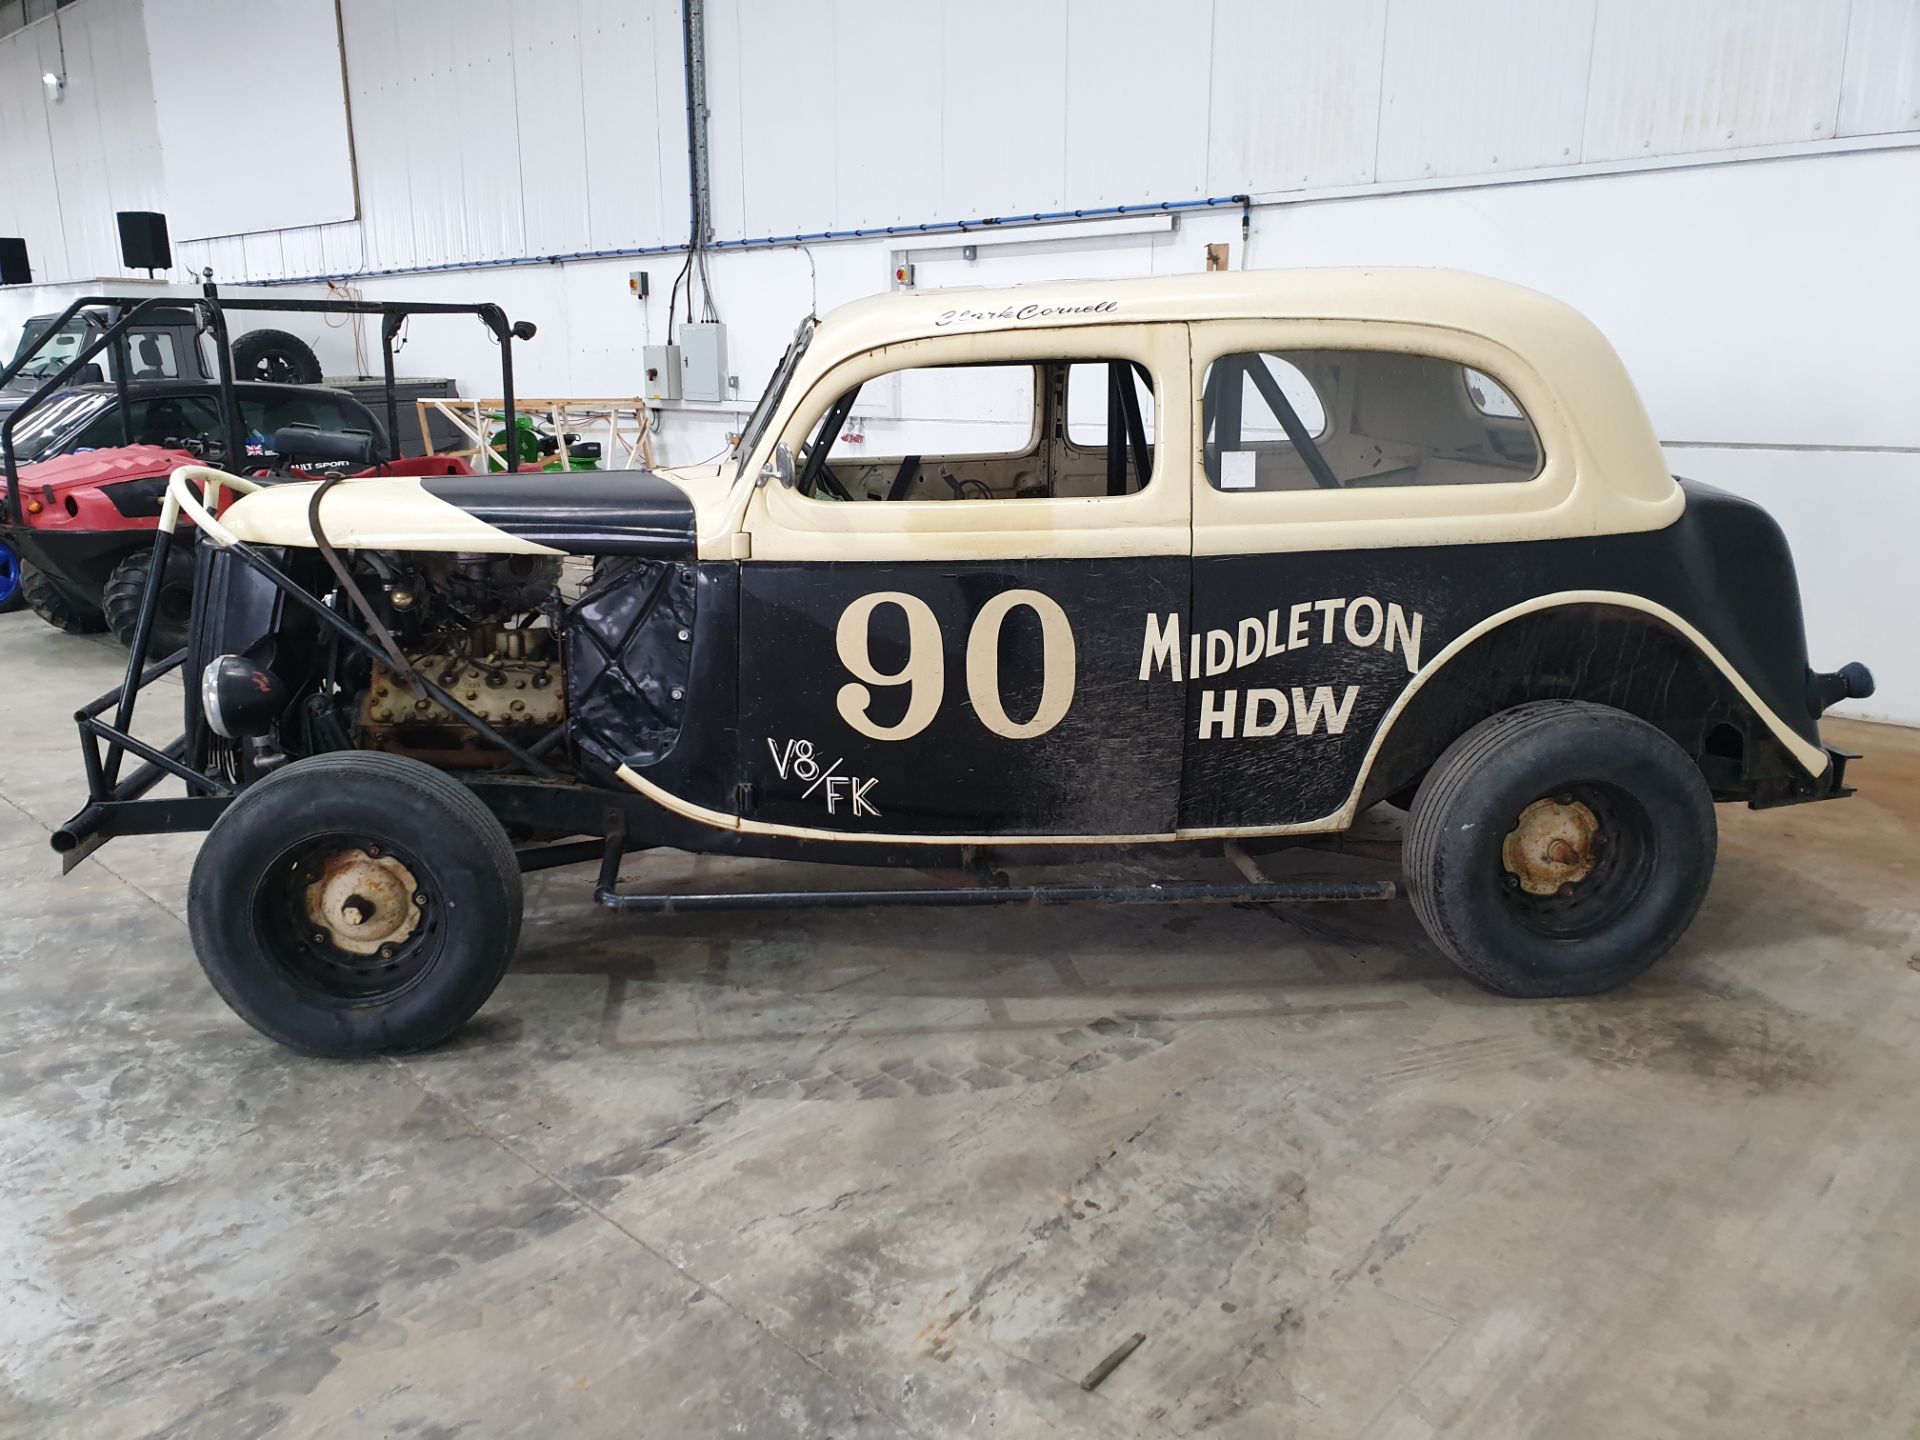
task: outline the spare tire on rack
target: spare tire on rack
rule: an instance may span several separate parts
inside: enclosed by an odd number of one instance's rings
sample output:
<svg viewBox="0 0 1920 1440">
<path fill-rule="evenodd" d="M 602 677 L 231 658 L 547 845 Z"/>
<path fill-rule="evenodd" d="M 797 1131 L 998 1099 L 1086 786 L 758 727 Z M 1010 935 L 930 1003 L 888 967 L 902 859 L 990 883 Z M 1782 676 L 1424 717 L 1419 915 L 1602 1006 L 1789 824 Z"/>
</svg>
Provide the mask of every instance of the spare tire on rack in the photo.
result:
<svg viewBox="0 0 1920 1440">
<path fill-rule="evenodd" d="M 280 330 L 262 329 L 244 334 L 232 343 L 235 379 L 293 384 L 316 384 L 322 379 L 321 367 L 313 349 L 296 337 Z"/>
</svg>

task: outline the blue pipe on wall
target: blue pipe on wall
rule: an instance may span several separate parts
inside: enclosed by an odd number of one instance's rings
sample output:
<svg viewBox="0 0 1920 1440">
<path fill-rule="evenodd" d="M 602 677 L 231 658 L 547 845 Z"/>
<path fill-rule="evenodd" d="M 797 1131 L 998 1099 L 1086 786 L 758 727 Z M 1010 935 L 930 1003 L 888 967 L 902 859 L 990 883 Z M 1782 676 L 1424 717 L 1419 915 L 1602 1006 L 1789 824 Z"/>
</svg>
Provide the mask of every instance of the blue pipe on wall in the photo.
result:
<svg viewBox="0 0 1920 1440">
<path fill-rule="evenodd" d="M 1153 202 L 964 219 L 721 240 L 705 247 L 712 251 L 739 251 L 908 236 L 955 234 L 1096 219 L 1233 207 L 1240 207 L 1244 234 L 1250 216 L 1251 198 L 1244 194 L 1197 199 Z M 258 281 L 231 281 L 227 283 L 268 286 L 350 281 L 395 276 L 606 259 L 685 254 L 687 246 L 677 244 L 556 253 L 545 255 L 386 268 Z"/>
</svg>

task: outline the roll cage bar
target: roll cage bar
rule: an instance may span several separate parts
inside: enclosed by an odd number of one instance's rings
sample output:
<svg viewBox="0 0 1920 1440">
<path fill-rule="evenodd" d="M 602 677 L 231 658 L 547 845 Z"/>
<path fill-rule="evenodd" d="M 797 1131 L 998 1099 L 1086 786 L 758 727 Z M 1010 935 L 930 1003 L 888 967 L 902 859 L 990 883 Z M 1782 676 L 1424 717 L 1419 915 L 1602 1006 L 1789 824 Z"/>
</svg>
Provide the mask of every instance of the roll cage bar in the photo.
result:
<svg viewBox="0 0 1920 1440">
<path fill-rule="evenodd" d="M 138 692 L 186 662 L 186 648 L 150 664 L 148 655 L 159 593 L 182 507 L 172 482 L 153 544 L 153 560 L 121 686 L 75 712 L 89 794 L 85 807 L 54 836 L 68 870 L 113 835 L 205 829 L 234 794 L 235 787 L 198 767 L 195 738 L 184 734 L 166 746 L 153 746 L 131 735 Z M 245 447 L 226 317 L 232 311 L 380 316 L 386 415 L 390 439 L 399 432 L 393 340 L 413 314 L 476 315 L 500 346 L 504 419 L 509 434 L 515 422 L 512 344 L 538 333 L 531 321 L 510 322 L 502 306 L 484 303 L 227 298 L 210 282 L 199 297 L 88 296 L 75 300 L 0 371 L 0 387 L 13 378 L 85 310 L 106 308 L 112 321 L 0 423 L 0 528 L 22 524 L 14 435 L 19 421 L 67 385 L 102 351 L 114 347 L 123 436 L 127 436 L 127 332 L 152 310 L 192 311 L 215 342 L 219 407 L 229 465 L 243 464 Z M 226 547 L 348 644 L 379 659 L 381 649 L 327 604 L 243 542 Z M 498 732 L 442 688 L 421 676 L 427 691 L 530 774 L 551 777 L 552 769 Z M 213 518 L 219 486 L 254 489 L 255 482 L 200 468 L 208 504 L 188 506 L 188 513 L 212 535 L 224 533 Z M 184 797 L 142 798 L 167 776 L 184 782 Z M 120 775 L 129 754 L 145 763 L 123 779 Z M 511 453 L 504 462 L 510 472 L 521 467 Z"/>
<path fill-rule="evenodd" d="M 413 314 L 468 314 L 478 317 L 500 346 L 505 426 L 510 435 L 515 424 L 512 341 L 531 339 L 538 332 L 530 321 L 509 322 L 502 307 L 491 303 L 369 301 L 222 297 L 210 282 L 199 297 L 86 296 L 74 301 L 0 370 L 0 387 L 4 387 L 84 310 L 106 309 L 111 322 L 0 423 L 0 526 L 20 524 L 17 463 L 13 437 L 20 421 L 68 384 L 105 349 L 113 348 L 123 440 L 129 441 L 127 332 L 143 317 L 156 310 L 192 311 L 215 343 L 220 410 L 228 463 L 237 466 L 245 460 L 244 435 L 236 391 L 226 312 L 380 315 L 386 419 L 391 444 L 399 431 L 393 340 Z M 509 455 L 508 469 L 518 469 L 518 461 Z"/>
</svg>

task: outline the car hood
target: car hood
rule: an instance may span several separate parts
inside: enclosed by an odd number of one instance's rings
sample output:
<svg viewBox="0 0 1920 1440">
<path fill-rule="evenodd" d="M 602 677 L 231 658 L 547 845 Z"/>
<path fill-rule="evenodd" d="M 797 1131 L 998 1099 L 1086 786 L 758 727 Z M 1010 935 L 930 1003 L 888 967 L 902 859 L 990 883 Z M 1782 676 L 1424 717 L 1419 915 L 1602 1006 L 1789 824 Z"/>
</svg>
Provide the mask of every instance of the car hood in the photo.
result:
<svg viewBox="0 0 1920 1440">
<path fill-rule="evenodd" d="M 351 478 L 333 488 L 322 502 L 321 516 L 328 541 L 343 549 L 539 554 L 637 554 L 676 559 L 691 558 L 695 549 L 695 507 L 692 497 L 672 480 L 649 471 L 622 471 Z M 294 482 L 268 486 L 236 500 L 222 520 L 238 539 L 258 544 L 312 546 L 308 512 L 316 483 Z"/>
</svg>

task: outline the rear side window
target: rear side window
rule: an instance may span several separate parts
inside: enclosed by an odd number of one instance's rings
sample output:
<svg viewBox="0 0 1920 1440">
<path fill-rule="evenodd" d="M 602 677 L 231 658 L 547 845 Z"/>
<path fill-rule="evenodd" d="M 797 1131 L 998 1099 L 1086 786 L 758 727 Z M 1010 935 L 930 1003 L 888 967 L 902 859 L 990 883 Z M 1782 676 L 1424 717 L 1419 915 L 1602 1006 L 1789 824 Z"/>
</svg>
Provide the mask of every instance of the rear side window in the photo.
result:
<svg viewBox="0 0 1920 1440">
<path fill-rule="evenodd" d="M 179 378 L 179 368 L 172 335 L 163 331 L 135 331 L 130 334 L 127 344 L 130 378 L 137 380 L 170 379 Z"/>
<path fill-rule="evenodd" d="M 1304 350 L 1223 355 L 1210 366 L 1204 384 L 1202 407 L 1205 467 L 1211 485 L 1225 491 L 1348 489 L 1523 482 L 1539 474 L 1543 459 L 1536 429 L 1508 388 L 1482 372 L 1439 357 L 1383 350 Z"/>
</svg>

